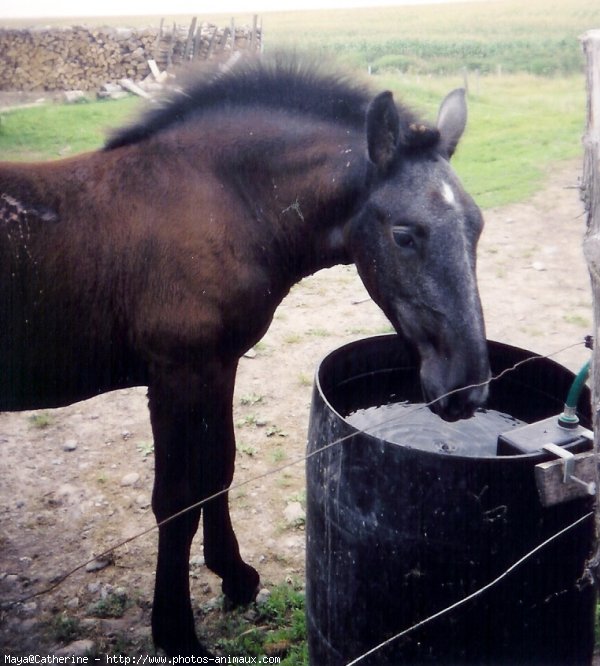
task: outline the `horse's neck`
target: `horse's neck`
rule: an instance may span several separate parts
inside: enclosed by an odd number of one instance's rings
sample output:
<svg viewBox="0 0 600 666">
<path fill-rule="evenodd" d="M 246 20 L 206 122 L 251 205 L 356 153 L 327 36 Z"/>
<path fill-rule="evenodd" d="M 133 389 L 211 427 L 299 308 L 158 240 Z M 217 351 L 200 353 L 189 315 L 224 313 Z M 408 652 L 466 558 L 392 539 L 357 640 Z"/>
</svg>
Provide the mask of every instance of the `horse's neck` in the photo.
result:
<svg viewBox="0 0 600 666">
<path fill-rule="evenodd" d="M 292 270 L 294 281 L 321 269 L 340 263 L 349 263 L 343 240 L 343 227 L 355 208 L 365 184 L 365 162 L 361 136 L 344 128 L 300 122 L 282 127 L 274 122 L 275 128 L 265 140 L 248 140 L 242 158 L 226 156 L 232 170 L 226 175 L 253 218 L 253 222 L 269 237 L 281 266 Z"/>
</svg>

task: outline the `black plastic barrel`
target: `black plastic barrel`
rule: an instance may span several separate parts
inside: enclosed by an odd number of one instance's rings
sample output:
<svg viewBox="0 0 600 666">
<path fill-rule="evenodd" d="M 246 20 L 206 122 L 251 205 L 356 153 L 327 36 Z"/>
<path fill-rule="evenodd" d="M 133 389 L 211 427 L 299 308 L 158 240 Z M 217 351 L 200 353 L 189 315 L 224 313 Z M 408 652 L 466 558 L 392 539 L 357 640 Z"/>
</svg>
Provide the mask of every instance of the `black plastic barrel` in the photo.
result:
<svg viewBox="0 0 600 666">
<path fill-rule="evenodd" d="M 471 456 L 421 450 L 377 438 L 353 427 L 346 417 L 358 409 L 402 400 L 421 402 L 417 355 L 395 335 L 364 339 L 335 350 L 322 361 L 317 372 L 310 420 L 307 469 L 307 616 L 311 666 L 337 666 L 348 663 L 376 645 L 457 602 L 496 579 L 521 558 L 592 509 L 592 499 L 586 497 L 548 508 L 542 508 L 534 479 L 534 466 L 549 457 L 541 453 L 506 456 Z M 364 665 L 401 664 L 455 665 L 590 664 L 593 652 L 595 591 L 584 572 L 594 537 L 593 519 L 588 518 L 521 563 L 497 583 L 472 600 L 413 631 L 359 662 Z M 529 423 L 560 413 L 574 375 L 551 360 L 540 358 L 518 367 L 491 384 L 488 407 Z M 489 342 L 490 361 L 494 375 L 535 354 L 511 346 Z M 580 402 L 582 423 L 589 427 L 589 393 L 586 388 Z"/>
</svg>

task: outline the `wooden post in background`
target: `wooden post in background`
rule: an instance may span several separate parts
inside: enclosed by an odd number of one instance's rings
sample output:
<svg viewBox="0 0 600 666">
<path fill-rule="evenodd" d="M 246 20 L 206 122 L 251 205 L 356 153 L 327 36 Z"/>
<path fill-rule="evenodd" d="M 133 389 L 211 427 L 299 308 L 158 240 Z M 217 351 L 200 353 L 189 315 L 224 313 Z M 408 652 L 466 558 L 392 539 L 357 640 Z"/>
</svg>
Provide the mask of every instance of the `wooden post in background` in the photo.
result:
<svg viewBox="0 0 600 666">
<path fill-rule="evenodd" d="M 256 49 L 257 32 L 258 26 L 258 15 L 254 14 L 256 15 L 253 15 L 253 25 L 251 37 L 251 49 L 253 53 Z"/>
<path fill-rule="evenodd" d="M 194 38 L 196 30 L 197 17 L 193 17 L 188 31 L 188 35 L 185 47 L 183 59 L 186 62 L 192 58 L 193 52 Z"/>
<path fill-rule="evenodd" d="M 584 253 L 590 274 L 593 297 L 594 319 L 594 346 L 592 368 L 592 408 L 594 432 L 594 450 L 596 461 L 600 460 L 600 30 L 591 30 L 581 37 L 586 60 L 587 84 L 587 128 L 583 139 L 584 147 L 584 156 L 582 194 L 587 214 L 587 230 L 583 245 Z M 596 550 L 589 565 L 592 574 L 599 583 L 600 575 L 600 480 L 596 463 Z"/>
</svg>

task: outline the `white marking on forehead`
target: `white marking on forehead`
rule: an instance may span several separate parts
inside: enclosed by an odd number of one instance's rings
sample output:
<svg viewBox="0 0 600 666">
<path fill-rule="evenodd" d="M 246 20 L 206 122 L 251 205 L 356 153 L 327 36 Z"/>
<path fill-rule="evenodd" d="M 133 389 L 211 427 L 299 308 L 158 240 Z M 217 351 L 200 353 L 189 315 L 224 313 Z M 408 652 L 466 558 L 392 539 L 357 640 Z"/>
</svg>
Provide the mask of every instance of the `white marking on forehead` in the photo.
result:
<svg viewBox="0 0 600 666">
<path fill-rule="evenodd" d="M 456 206 L 456 197 L 454 192 L 452 188 L 447 181 L 443 181 L 442 186 L 442 195 L 445 200 L 448 204 L 452 206 Z"/>
</svg>

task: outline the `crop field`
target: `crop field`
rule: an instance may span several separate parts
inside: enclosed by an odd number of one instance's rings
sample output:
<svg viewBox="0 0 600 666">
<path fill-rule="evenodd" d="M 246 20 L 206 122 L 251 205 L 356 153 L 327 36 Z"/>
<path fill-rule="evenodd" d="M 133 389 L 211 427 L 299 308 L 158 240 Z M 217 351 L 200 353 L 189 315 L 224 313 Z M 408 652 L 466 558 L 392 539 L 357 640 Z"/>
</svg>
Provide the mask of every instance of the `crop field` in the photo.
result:
<svg viewBox="0 0 600 666">
<path fill-rule="evenodd" d="M 286 13 L 266 15 L 264 21 L 267 44 L 275 46 L 295 46 L 337 54 L 355 65 L 370 66 L 375 70 L 393 67 L 406 71 L 437 74 L 456 72 L 459 68 L 479 69 L 482 73 L 509 72 L 525 72 L 544 75 L 581 71 L 581 60 L 577 36 L 600 23 L 600 5 L 592 0 L 533 0 L 525 4 L 517 0 L 484 0 L 479 2 L 457 3 L 309 13 Z"/>
<path fill-rule="evenodd" d="M 450 74 L 464 67 L 486 73 L 525 72 L 540 75 L 554 75 L 581 71 L 581 58 L 578 37 L 588 29 L 600 26 L 600 4 L 595 0 L 531 0 L 525 4 L 518 0 L 474 0 L 467 2 L 356 9 L 313 11 L 294 11 L 266 13 L 262 17 L 266 49 L 293 48 L 320 54 L 331 54 L 352 65 L 377 71 L 392 68 L 415 73 Z M 82 23 L 143 26 L 158 25 L 161 19 L 187 25 L 191 16 L 165 16 L 76 18 L 60 19 L 51 23 L 68 25 Z M 228 14 L 198 14 L 199 19 L 227 25 L 232 17 Z M 30 20 L 4 20 L 5 27 L 17 27 L 37 22 Z M 252 14 L 234 15 L 237 24 L 252 22 Z M 49 23 L 47 18 L 36 23 Z"/>
</svg>

